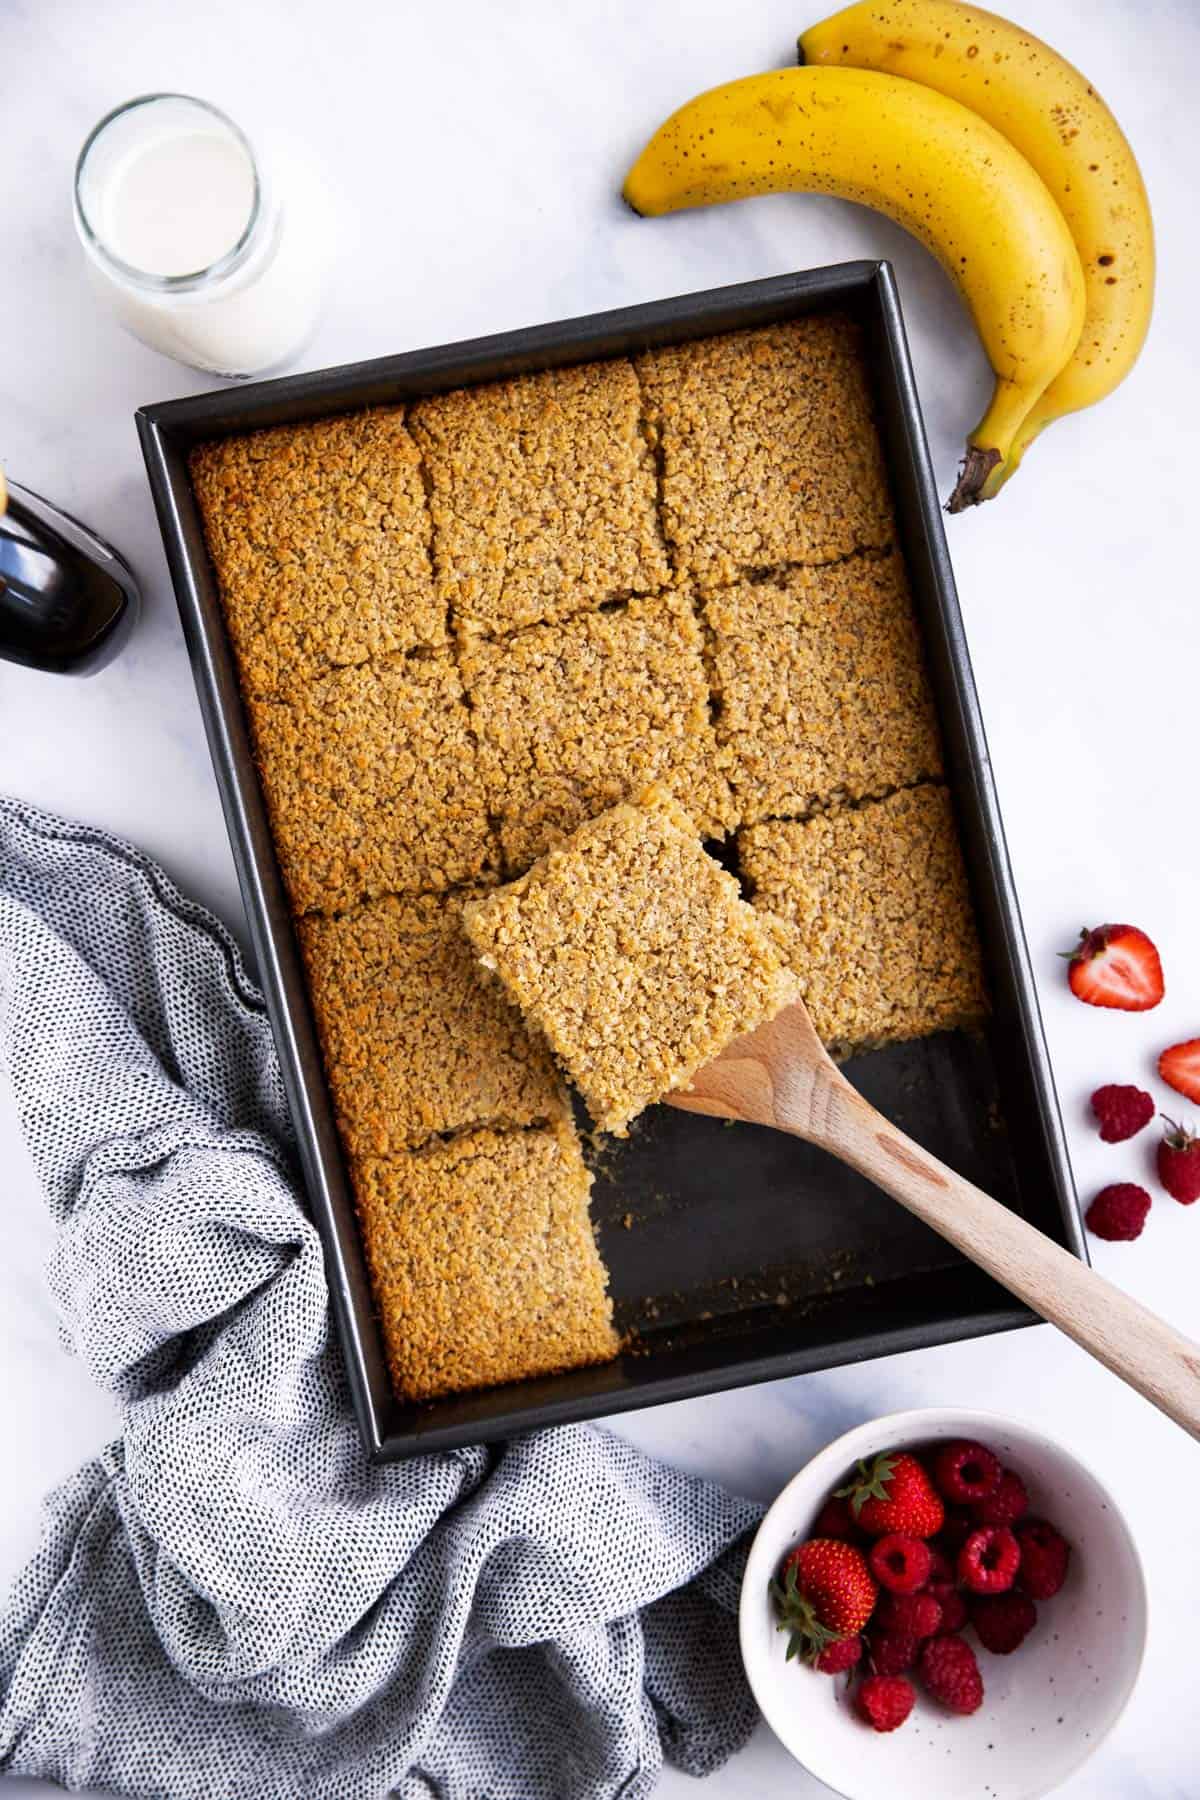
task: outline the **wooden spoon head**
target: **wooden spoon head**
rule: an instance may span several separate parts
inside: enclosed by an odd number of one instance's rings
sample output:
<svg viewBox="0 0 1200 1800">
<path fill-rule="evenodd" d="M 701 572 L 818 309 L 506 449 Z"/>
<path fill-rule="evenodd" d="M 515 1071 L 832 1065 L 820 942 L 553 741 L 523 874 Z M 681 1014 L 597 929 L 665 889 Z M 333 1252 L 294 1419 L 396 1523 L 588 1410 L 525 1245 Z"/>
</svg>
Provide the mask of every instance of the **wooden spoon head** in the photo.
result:
<svg viewBox="0 0 1200 1800">
<path fill-rule="evenodd" d="M 821 1044 L 804 1003 L 798 1000 L 752 1032 L 731 1042 L 718 1058 L 697 1073 L 688 1087 L 668 1095 L 666 1103 L 685 1111 L 797 1130 L 796 1120 L 812 1115 L 817 1093 L 844 1081 Z"/>
</svg>

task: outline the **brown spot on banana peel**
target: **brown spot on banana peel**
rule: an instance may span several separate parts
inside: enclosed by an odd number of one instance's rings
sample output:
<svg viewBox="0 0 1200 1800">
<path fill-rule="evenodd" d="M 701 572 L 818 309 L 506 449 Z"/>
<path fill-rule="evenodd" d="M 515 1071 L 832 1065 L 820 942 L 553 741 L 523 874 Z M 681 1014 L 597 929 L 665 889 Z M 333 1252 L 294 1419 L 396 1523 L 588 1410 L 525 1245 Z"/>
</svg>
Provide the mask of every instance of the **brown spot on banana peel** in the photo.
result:
<svg viewBox="0 0 1200 1800">
<path fill-rule="evenodd" d="M 979 504 L 987 497 L 983 490 L 989 478 L 1002 462 L 1001 454 L 995 448 L 983 449 L 972 445 L 968 445 L 956 485 L 946 505 L 946 512 L 956 514 L 971 506 Z"/>
<path fill-rule="evenodd" d="M 787 98 L 776 100 L 769 96 L 763 96 L 760 101 L 760 105 L 775 122 L 780 125 L 785 124 L 795 110 L 804 115 L 805 109 Z"/>
</svg>

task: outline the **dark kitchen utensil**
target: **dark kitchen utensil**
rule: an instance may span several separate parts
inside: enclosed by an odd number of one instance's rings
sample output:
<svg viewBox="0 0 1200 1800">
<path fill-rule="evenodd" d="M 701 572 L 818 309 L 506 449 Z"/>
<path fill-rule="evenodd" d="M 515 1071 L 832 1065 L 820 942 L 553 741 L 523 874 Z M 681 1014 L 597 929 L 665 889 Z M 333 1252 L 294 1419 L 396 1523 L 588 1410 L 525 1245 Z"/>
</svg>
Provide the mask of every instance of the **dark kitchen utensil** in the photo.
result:
<svg viewBox="0 0 1200 1800">
<path fill-rule="evenodd" d="M 140 610 L 139 590 L 131 569 L 115 550 L 76 520 L 17 483 L 7 482 L 7 508 L 4 482 L 0 478 L 0 657 L 40 670 L 77 675 L 93 673 L 110 661 L 126 640 Z"/>
</svg>

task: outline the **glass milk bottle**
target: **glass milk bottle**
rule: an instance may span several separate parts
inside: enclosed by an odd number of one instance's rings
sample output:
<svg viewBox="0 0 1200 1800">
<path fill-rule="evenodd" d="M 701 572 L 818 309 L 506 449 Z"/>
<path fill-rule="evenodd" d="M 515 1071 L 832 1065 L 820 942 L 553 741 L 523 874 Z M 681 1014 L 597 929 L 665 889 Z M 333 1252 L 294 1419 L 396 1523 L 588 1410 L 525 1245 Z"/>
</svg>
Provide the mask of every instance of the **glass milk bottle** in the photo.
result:
<svg viewBox="0 0 1200 1800">
<path fill-rule="evenodd" d="M 218 109 L 198 99 L 176 94 L 156 94 L 134 99 L 102 119 L 83 146 L 75 176 L 75 219 L 93 285 L 124 326 L 147 345 L 191 366 L 225 376 L 245 377 L 281 367 L 299 352 L 315 328 L 329 264 L 329 224 L 318 185 L 295 174 L 289 188 L 285 170 L 265 168 L 242 131 Z"/>
</svg>

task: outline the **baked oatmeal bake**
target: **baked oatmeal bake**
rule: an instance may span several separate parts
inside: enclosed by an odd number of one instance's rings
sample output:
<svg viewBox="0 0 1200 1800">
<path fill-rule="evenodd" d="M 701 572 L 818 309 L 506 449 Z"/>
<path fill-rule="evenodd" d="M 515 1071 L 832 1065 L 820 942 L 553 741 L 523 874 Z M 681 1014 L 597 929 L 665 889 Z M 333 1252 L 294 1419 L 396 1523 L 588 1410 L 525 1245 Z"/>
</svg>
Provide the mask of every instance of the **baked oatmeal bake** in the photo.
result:
<svg viewBox="0 0 1200 1800">
<path fill-rule="evenodd" d="M 822 1035 L 838 1053 L 980 1018 L 983 983 L 915 623 L 900 555 L 857 324 L 831 314 L 226 439 L 194 450 L 191 467 L 356 1200 L 396 1393 L 409 1402 L 612 1358 L 618 1347 L 588 1212 L 589 1180 L 560 1067 L 574 1079 L 600 1126 L 615 1131 L 802 989 Z M 700 841 L 731 836 L 751 904 Z"/>
<path fill-rule="evenodd" d="M 711 718 L 701 630 L 688 596 L 669 592 L 521 633 L 501 643 L 475 643 L 463 648 L 461 663 L 479 749 L 480 772 L 498 823 L 506 873 L 517 873 L 580 822 L 656 780 L 668 785 L 707 835 L 722 836 L 733 822 L 729 788 Z"/>
<path fill-rule="evenodd" d="M 727 583 L 749 568 L 831 560 L 865 547 L 883 548 L 893 540 L 893 518 L 858 326 L 846 317 L 822 315 L 651 351 L 636 360 L 649 426 L 660 462 L 663 525 L 676 572 L 704 586 Z"/>
<path fill-rule="evenodd" d="M 435 895 L 391 895 L 335 917 L 310 915 L 297 921 L 311 998 L 342 1138 L 353 1154 L 382 1155 L 419 1144 L 431 1137 L 486 1123 L 526 1126 L 566 1117 L 567 1102 L 546 1045 L 532 1037 L 495 983 L 483 978 L 462 929 L 463 893 Z"/>
<path fill-rule="evenodd" d="M 879 800 L 797 821 L 771 821 L 744 829 L 738 836 L 739 865 L 752 891 L 754 905 L 777 922 L 777 939 L 796 975 L 817 1033 L 837 1057 L 954 1027 L 980 1025 L 987 1009 L 983 976 L 966 879 L 948 791 L 938 785 L 921 785 Z"/>
<path fill-rule="evenodd" d="M 394 1385 L 399 1395 L 414 1401 L 607 1360 L 618 1351 L 606 1289 L 606 1274 L 594 1242 L 588 1211 L 589 1180 L 575 1132 L 562 1123 L 528 1131 L 472 1130 L 412 1152 L 358 1160 L 352 1165 L 361 1224 Z"/>
<path fill-rule="evenodd" d="M 798 986 L 752 908 L 741 897 L 737 881 L 705 853 L 697 826 L 664 789 L 650 789 L 635 803 L 624 803 L 586 823 L 515 882 L 467 903 L 464 927 L 486 970 L 495 971 L 533 1029 L 544 1035 L 600 1128 L 623 1136 L 635 1115 L 687 1081 L 735 1038 L 767 1020 L 796 995 Z"/>
<path fill-rule="evenodd" d="M 430 484 L 436 564 L 440 586 L 458 630 L 466 635 L 503 633 L 535 622 L 557 619 L 623 595 L 660 589 L 670 577 L 657 511 L 654 463 L 642 426 L 640 385 L 628 360 L 616 359 L 449 392 L 420 401 L 411 410 L 410 426 L 422 450 Z"/>
<path fill-rule="evenodd" d="M 191 454 L 191 472 L 245 692 L 273 696 L 340 666 L 447 641 L 446 606 L 435 588 L 431 563 L 432 525 L 425 502 L 419 452 L 404 424 L 404 408 L 394 407 L 260 431 L 201 446 Z"/>
<path fill-rule="evenodd" d="M 942 774 L 938 729 L 902 560 L 896 552 L 858 554 L 829 566 L 796 568 L 755 581 L 741 581 L 706 598 L 703 611 L 709 634 L 711 679 L 718 704 L 717 736 L 729 759 L 729 773 L 740 823 L 805 814 L 820 804 L 878 794 Z"/>
<path fill-rule="evenodd" d="M 391 892 L 437 891 L 485 877 L 495 869 L 496 849 L 469 716 L 457 667 L 447 651 L 342 669 L 277 700 L 246 699 L 254 745 L 283 876 L 295 911 L 342 911 L 363 899 Z"/>
</svg>

